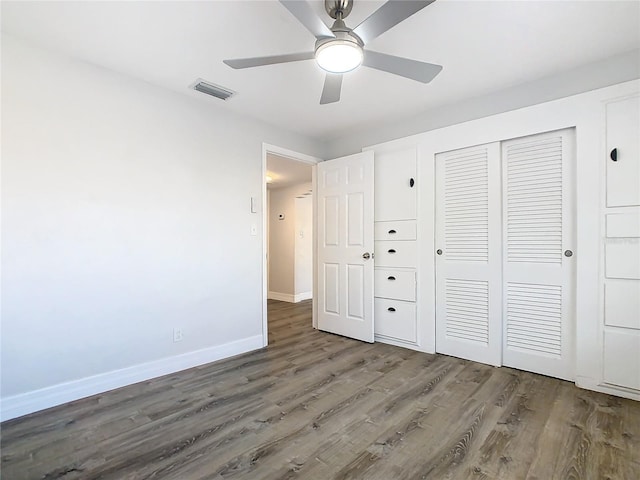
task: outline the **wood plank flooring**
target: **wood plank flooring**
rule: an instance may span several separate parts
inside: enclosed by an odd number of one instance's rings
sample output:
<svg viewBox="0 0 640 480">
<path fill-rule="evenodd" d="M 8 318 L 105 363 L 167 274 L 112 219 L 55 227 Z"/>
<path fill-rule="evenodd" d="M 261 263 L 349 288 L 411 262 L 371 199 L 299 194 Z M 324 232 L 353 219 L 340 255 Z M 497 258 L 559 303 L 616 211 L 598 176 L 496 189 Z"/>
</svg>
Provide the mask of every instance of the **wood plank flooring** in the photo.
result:
<svg viewBox="0 0 640 480">
<path fill-rule="evenodd" d="M 1 424 L 1 471 L 3 480 L 36 479 L 303 479 L 307 480 L 346 479 L 394 480 L 399 479 L 594 479 L 640 480 L 640 403 L 576 388 L 568 382 L 506 368 L 492 367 L 441 355 L 429 355 L 382 344 L 366 344 L 311 329 L 311 301 L 294 304 L 269 302 L 270 344 L 268 348 L 112 391 Z"/>
</svg>

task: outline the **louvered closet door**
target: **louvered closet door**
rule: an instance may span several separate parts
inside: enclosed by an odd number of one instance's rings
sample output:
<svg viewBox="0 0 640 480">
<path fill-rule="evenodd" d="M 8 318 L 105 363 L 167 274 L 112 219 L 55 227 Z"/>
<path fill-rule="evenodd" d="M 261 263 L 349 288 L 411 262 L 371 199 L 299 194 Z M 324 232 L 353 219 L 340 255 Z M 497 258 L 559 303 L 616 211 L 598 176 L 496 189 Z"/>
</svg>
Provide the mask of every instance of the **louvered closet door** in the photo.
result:
<svg viewBox="0 0 640 480">
<path fill-rule="evenodd" d="M 573 170 L 574 158 L 574 131 L 570 129 L 507 141 L 502 144 L 503 190 L 503 248 L 504 268 L 503 308 L 504 312 L 503 365 L 570 380 L 574 379 L 574 265 L 574 180 Z"/>
<path fill-rule="evenodd" d="M 500 143 L 468 148 L 436 155 L 436 297 L 436 348 L 437 352 L 494 365 L 501 365 L 502 332 L 501 313 L 501 268 Z"/>
</svg>

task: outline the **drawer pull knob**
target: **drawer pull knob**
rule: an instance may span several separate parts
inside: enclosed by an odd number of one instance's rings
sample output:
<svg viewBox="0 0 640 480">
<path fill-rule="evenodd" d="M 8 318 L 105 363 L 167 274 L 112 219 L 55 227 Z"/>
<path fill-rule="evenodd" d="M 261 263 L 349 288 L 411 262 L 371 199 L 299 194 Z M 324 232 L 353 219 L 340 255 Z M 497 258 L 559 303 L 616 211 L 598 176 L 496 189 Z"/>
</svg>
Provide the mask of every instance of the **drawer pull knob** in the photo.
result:
<svg viewBox="0 0 640 480">
<path fill-rule="evenodd" d="M 410 179 L 409 183 L 410 187 L 414 187 L 415 183 L 414 178 L 410 178 Z"/>
<path fill-rule="evenodd" d="M 395 234 L 397 233 L 396 230 L 392 229 L 388 231 L 388 234 Z"/>
<path fill-rule="evenodd" d="M 397 280 L 396 279 L 396 277 L 394 276 L 390 276 L 389 275 L 388 280 L 393 281 Z"/>
<path fill-rule="evenodd" d="M 389 248 L 388 253 L 392 254 L 396 253 L 396 250 L 394 249 L 390 249 Z"/>
<path fill-rule="evenodd" d="M 394 312 L 397 310 L 393 307 L 389 307 L 388 310 L 390 312 Z"/>
<path fill-rule="evenodd" d="M 614 148 L 610 153 L 610 157 L 612 161 L 617 162 L 618 158 L 618 155 L 617 148 Z"/>
</svg>

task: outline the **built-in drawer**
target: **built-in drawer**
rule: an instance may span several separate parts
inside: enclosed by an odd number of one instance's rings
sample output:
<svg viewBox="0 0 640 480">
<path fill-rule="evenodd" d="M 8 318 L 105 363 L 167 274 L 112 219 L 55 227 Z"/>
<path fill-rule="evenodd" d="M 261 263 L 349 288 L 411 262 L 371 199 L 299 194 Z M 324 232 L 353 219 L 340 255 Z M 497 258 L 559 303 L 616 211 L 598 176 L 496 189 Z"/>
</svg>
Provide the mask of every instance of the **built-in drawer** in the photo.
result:
<svg viewBox="0 0 640 480">
<path fill-rule="evenodd" d="M 417 228 L 416 221 L 412 220 L 407 220 L 405 221 L 397 221 L 375 222 L 374 227 L 374 236 L 375 240 L 417 240 Z"/>
<path fill-rule="evenodd" d="M 374 298 L 374 334 L 410 342 L 417 342 L 416 309 L 416 303 L 378 298 Z"/>
<path fill-rule="evenodd" d="M 640 332 L 631 330 L 620 330 L 616 331 L 607 329 L 604 333 L 604 369 L 603 373 L 604 381 L 611 384 L 634 389 L 640 390 Z"/>
<path fill-rule="evenodd" d="M 375 269 L 374 278 L 374 291 L 376 297 L 383 297 L 389 299 L 393 299 L 409 301 L 416 301 L 416 270 Z"/>
<path fill-rule="evenodd" d="M 640 330 L 640 280 L 611 279 L 607 279 L 605 283 L 604 307 L 605 319 L 605 325 L 610 326 L 634 329 Z"/>
<path fill-rule="evenodd" d="M 414 241 L 375 241 L 375 266 L 401 267 L 416 267 L 417 261 L 417 243 Z"/>
</svg>

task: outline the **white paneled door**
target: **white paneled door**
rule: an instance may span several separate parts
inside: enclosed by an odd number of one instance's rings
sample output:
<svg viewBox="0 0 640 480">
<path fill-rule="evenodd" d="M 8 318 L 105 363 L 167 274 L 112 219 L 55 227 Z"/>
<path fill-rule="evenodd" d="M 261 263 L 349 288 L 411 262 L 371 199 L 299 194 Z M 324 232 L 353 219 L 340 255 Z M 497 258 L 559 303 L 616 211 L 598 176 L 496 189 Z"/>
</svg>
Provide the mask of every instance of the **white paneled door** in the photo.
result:
<svg viewBox="0 0 640 480">
<path fill-rule="evenodd" d="M 501 307 L 501 291 L 500 144 L 495 143 L 443 153 L 436 154 L 436 352 L 499 366 L 501 362 L 502 330 Z"/>
<path fill-rule="evenodd" d="M 373 252 L 374 244 L 374 204 L 373 200 L 374 186 L 374 155 L 371 151 L 319 163 L 317 167 L 317 191 L 318 213 L 317 218 L 318 260 L 317 277 L 318 292 L 317 327 L 322 330 L 369 342 L 374 342 L 373 302 L 374 268 Z"/>
<path fill-rule="evenodd" d="M 570 380 L 574 378 L 574 294 L 575 258 L 573 185 L 574 141 L 573 130 L 569 129 L 502 142 L 503 213 L 503 311 L 504 321 L 503 344 L 503 365 Z"/>
</svg>

